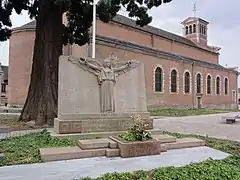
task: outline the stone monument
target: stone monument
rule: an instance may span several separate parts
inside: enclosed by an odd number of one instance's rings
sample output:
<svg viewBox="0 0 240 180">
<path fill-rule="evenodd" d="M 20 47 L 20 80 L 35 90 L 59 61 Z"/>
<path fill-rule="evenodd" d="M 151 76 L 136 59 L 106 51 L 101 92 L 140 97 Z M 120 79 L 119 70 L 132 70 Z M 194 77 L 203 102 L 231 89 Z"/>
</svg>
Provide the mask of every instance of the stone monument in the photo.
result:
<svg viewBox="0 0 240 180">
<path fill-rule="evenodd" d="M 58 116 L 54 121 L 54 126 L 55 132 L 60 134 L 73 133 L 109 132 L 116 131 L 126 131 L 133 123 L 133 116 L 137 114 L 141 116 L 145 121 L 145 125 L 146 129 L 152 129 L 152 121 L 149 112 L 147 112 L 145 83 L 144 68 L 143 64 L 135 60 L 127 61 L 121 61 L 116 57 L 110 56 L 105 59 L 79 58 L 70 56 L 61 56 L 59 60 L 59 73 Z"/>
</svg>

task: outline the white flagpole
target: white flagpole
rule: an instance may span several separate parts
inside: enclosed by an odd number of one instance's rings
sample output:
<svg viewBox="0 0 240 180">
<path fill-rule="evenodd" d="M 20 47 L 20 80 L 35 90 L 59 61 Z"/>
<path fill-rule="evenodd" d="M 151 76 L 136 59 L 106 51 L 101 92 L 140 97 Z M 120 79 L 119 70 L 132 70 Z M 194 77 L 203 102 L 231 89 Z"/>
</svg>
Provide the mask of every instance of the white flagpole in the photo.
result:
<svg viewBox="0 0 240 180">
<path fill-rule="evenodd" d="M 93 17 L 92 32 L 92 58 L 95 58 L 95 50 L 96 36 L 96 0 L 93 0 Z"/>
</svg>

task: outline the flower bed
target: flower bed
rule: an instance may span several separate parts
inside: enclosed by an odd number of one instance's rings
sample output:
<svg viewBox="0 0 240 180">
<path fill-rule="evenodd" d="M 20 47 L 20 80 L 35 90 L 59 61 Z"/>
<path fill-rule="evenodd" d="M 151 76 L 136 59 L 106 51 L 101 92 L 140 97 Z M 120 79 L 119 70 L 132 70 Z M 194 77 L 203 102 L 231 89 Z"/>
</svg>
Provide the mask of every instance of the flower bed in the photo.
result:
<svg viewBox="0 0 240 180">
<path fill-rule="evenodd" d="M 144 156 L 151 155 L 156 155 L 160 154 L 161 151 L 160 146 L 160 141 L 153 139 L 151 133 L 145 130 L 144 123 L 140 116 L 133 117 L 134 119 L 134 124 L 133 126 L 128 132 L 121 134 L 117 137 L 109 137 L 113 140 L 118 143 L 118 147 L 120 150 L 120 156 L 125 158 L 130 157 Z"/>
</svg>

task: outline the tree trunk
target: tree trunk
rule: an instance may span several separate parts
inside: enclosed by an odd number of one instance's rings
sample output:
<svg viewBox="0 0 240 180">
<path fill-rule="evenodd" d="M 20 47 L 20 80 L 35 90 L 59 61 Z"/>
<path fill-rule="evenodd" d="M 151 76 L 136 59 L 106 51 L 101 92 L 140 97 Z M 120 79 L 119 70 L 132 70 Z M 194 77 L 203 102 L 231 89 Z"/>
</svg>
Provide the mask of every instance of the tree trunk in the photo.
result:
<svg viewBox="0 0 240 180">
<path fill-rule="evenodd" d="M 59 57 L 62 53 L 62 12 L 61 7 L 54 4 L 54 0 L 41 0 L 40 3 L 36 26 L 36 34 L 34 50 L 32 68 L 31 79 L 27 97 L 19 120 L 27 122 L 28 121 L 34 121 L 38 125 L 48 124 L 52 126 L 54 117 L 56 117 L 57 113 L 58 87 L 58 61 Z"/>
</svg>

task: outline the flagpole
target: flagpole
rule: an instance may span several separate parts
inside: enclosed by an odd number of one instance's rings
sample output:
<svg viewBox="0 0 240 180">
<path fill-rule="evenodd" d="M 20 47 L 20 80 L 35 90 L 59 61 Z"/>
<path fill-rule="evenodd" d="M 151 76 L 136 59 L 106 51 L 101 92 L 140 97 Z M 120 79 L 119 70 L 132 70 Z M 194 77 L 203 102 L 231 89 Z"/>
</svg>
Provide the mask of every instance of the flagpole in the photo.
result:
<svg viewBox="0 0 240 180">
<path fill-rule="evenodd" d="M 92 58 L 95 58 L 95 50 L 96 36 L 96 0 L 93 0 L 93 17 L 92 32 Z"/>
</svg>

